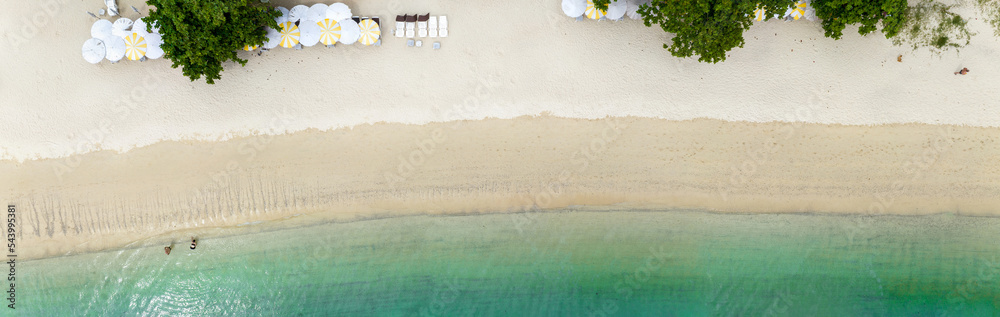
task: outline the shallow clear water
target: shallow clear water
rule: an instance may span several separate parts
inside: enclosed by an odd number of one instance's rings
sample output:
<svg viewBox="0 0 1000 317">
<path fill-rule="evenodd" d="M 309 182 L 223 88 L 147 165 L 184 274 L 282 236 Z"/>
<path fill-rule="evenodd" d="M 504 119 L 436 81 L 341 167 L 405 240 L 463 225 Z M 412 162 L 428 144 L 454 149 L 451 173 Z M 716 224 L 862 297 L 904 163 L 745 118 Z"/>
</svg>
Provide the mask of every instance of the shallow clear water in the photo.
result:
<svg viewBox="0 0 1000 317">
<path fill-rule="evenodd" d="M 878 217 L 802 215 L 732 215 L 682 211 L 652 212 L 641 211 L 565 212 L 441 217 L 408 217 L 330 224 L 202 240 L 193 252 L 181 240 L 168 257 L 160 246 L 30 261 L 19 265 L 18 315 L 275 315 L 487 316 L 560 315 L 571 316 L 698 315 L 859 316 L 908 315 L 991 316 L 1000 314 L 1000 219 L 946 216 L 912 217 Z"/>
</svg>

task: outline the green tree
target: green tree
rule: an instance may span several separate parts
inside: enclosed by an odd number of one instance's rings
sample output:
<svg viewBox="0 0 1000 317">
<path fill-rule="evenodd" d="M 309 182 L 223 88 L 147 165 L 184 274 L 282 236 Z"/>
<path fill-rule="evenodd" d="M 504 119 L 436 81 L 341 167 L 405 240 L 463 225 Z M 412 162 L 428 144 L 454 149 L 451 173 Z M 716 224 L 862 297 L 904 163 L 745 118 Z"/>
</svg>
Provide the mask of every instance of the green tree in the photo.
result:
<svg viewBox="0 0 1000 317">
<path fill-rule="evenodd" d="M 882 32 L 886 38 L 891 38 L 897 35 L 905 23 L 907 15 L 907 0 L 815 0 L 811 3 L 815 8 L 817 17 L 822 19 L 822 25 L 826 36 L 836 39 L 841 39 L 845 26 L 851 24 L 860 24 L 858 34 L 865 35 L 875 31 L 880 22 L 882 26 Z"/>
<path fill-rule="evenodd" d="M 742 47 L 745 42 L 742 34 L 754 23 L 754 12 L 758 7 L 766 9 L 768 19 L 775 13 L 784 13 L 796 0 L 770 0 L 750 1 L 728 0 L 655 0 L 650 3 L 642 6 L 639 11 L 646 26 L 657 24 L 666 32 L 676 34 L 669 45 L 663 45 L 674 56 L 683 58 L 698 55 L 701 62 L 715 63 L 725 60 L 727 52 L 736 47 Z"/>
<path fill-rule="evenodd" d="M 279 12 L 263 4 L 258 0 L 148 0 L 147 4 L 156 8 L 149 13 L 149 19 L 159 27 L 163 42 L 161 46 L 167 58 L 173 62 L 172 68 L 182 67 L 183 74 L 193 81 L 204 76 L 207 83 L 213 84 L 215 79 L 219 79 L 223 63 L 232 60 L 244 66 L 247 61 L 239 58 L 236 53 L 246 45 L 262 45 L 266 38 L 265 26 L 279 28 L 273 18 L 280 16 Z"/>
</svg>

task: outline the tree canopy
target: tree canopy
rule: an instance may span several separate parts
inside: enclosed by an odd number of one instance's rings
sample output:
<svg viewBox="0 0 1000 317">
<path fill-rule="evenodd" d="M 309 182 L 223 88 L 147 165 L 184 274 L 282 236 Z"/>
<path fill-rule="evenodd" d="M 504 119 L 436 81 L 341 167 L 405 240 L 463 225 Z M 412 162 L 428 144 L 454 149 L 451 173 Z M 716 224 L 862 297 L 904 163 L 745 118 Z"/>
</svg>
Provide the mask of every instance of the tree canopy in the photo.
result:
<svg viewBox="0 0 1000 317">
<path fill-rule="evenodd" d="M 770 18 L 772 12 L 784 13 L 796 0 L 762 0 L 758 2 L 731 0 L 655 0 L 650 3 L 642 6 L 639 11 L 646 26 L 657 24 L 665 31 L 675 35 L 670 45 L 663 44 L 673 56 L 684 57 L 699 56 L 698 61 L 714 63 L 725 60 L 727 51 L 744 45 L 743 32 L 753 24 L 753 13 L 758 7 L 763 8 L 768 12 L 766 16 Z"/>
<path fill-rule="evenodd" d="M 881 22 L 882 32 L 886 38 L 891 38 L 897 35 L 905 23 L 907 15 L 907 0 L 815 0 L 811 3 L 815 8 L 817 17 L 822 19 L 822 25 L 826 36 L 836 39 L 841 39 L 845 26 L 851 24 L 860 24 L 858 34 L 865 35 L 874 31 Z"/>
<path fill-rule="evenodd" d="M 204 76 L 207 83 L 213 84 L 215 79 L 219 79 L 223 63 L 232 60 L 244 66 L 247 61 L 239 58 L 236 53 L 246 45 L 262 45 L 266 39 L 265 25 L 278 29 L 274 18 L 280 16 L 279 12 L 263 4 L 258 0 L 148 0 L 147 4 L 157 9 L 150 10 L 148 19 L 158 26 L 162 35 L 162 48 L 166 57 L 172 61 L 172 68 L 182 67 L 183 74 L 193 81 Z"/>
</svg>

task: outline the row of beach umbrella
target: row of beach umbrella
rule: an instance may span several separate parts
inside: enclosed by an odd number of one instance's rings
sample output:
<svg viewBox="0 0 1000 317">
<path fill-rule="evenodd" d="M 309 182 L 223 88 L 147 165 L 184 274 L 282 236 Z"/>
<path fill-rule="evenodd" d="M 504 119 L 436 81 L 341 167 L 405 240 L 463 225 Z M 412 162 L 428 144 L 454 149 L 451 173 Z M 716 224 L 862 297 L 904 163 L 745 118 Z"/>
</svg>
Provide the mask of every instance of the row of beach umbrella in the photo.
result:
<svg viewBox="0 0 1000 317">
<path fill-rule="evenodd" d="M 352 19 L 353 15 L 349 7 L 341 2 L 328 5 L 320 3 L 310 6 L 298 5 L 290 9 L 279 7 L 274 8 L 282 14 L 275 19 L 279 27 L 278 31 L 266 26 L 267 38 L 263 46 L 266 50 L 278 47 L 293 48 L 299 45 L 308 47 L 321 43 L 328 46 L 338 43 L 351 44 L 358 42 L 364 45 L 372 45 L 379 41 L 381 35 L 378 23 L 372 19 L 363 19 L 356 21 Z M 245 46 L 243 50 L 250 51 L 257 49 L 258 47 Z"/>
<path fill-rule="evenodd" d="M 165 54 L 160 47 L 162 38 L 154 24 L 151 28 L 153 33 L 147 31 L 146 23 L 141 19 L 133 21 L 127 18 L 120 18 L 113 22 L 102 19 L 96 21 L 91 28 L 91 38 L 85 41 L 82 48 L 82 52 L 84 59 L 92 64 L 96 64 L 105 59 L 114 63 L 123 59 L 134 60 L 142 60 L 146 58 L 155 59 L 160 58 Z"/>
<path fill-rule="evenodd" d="M 581 18 L 585 16 L 590 19 L 598 20 L 602 19 L 619 20 L 626 16 L 633 19 L 642 19 L 638 12 L 639 6 L 646 3 L 650 2 L 650 0 L 614 0 L 609 3 L 607 10 L 601 10 L 596 7 L 592 0 L 562 0 L 562 8 L 564 13 L 568 16 L 575 18 Z"/>
<path fill-rule="evenodd" d="M 275 19 L 279 26 L 279 31 L 265 26 L 267 38 L 263 46 L 266 50 L 280 46 L 290 48 L 300 45 L 309 47 L 319 43 L 330 46 L 336 43 L 351 44 L 358 42 L 364 45 L 374 45 L 380 38 L 380 28 L 377 22 L 371 19 L 364 19 L 357 22 L 352 19 L 353 15 L 349 7 L 342 3 L 335 3 L 331 5 L 317 4 L 310 7 L 299 5 L 289 10 L 283 7 L 276 7 L 277 11 L 281 12 L 281 16 Z M 155 25 L 150 26 L 151 32 L 147 31 L 146 22 L 142 19 L 133 20 L 126 18 L 119 18 L 113 22 L 101 19 L 93 24 L 91 30 L 92 38 L 85 41 L 82 48 L 82 53 L 85 60 L 95 65 L 105 59 L 114 63 L 124 59 L 132 60 L 157 59 L 165 55 L 160 47 L 163 38 Z M 250 51 L 259 48 L 246 46 L 244 50 Z"/>
<path fill-rule="evenodd" d="M 614 0 L 609 3 L 607 10 L 601 10 L 596 7 L 592 0 L 562 0 L 562 7 L 563 11 L 567 16 L 575 18 L 581 18 L 585 16 L 590 19 L 598 20 L 602 19 L 619 20 L 626 16 L 633 19 L 641 19 L 642 17 L 638 12 L 639 6 L 650 2 L 650 0 Z M 811 0 L 800 0 L 786 11 L 783 15 L 775 14 L 774 18 L 781 18 L 797 20 L 804 18 L 810 21 L 816 21 L 815 9 L 811 5 Z M 754 12 L 756 21 L 762 21 L 767 18 L 765 9 L 759 8 Z"/>
</svg>

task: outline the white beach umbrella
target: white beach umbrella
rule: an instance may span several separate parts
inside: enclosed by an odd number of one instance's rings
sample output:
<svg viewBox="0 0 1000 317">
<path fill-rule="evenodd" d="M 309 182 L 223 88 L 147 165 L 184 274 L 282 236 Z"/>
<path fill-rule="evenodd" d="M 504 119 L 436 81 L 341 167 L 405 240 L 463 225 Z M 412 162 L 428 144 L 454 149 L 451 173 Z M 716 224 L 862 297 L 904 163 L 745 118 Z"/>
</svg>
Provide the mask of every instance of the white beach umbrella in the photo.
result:
<svg viewBox="0 0 1000 317">
<path fill-rule="evenodd" d="M 616 20 L 620 19 L 625 15 L 627 8 L 627 4 L 625 0 L 615 0 L 609 3 L 608 10 L 606 11 L 606 15 L 608 19 Z"/>
<path fill-rule="evenodd" d="M 281 33 L 278 31 L 269 27 L 265 27 L 266 31 L 266 39 L 264 43 L 263 42 L 263 47 L 267 49 L 272 49 L 277 47 L 281 42 Z"/>
<path fill-rule="evenodd" d="M 284 7 L 279 6 L 274 8 L 282 14 L 278 17 L 274 18 L 277 24 L 281 24 L 288 21 L 289 15 L 289 11 L 288 9 Z"/>
<path fill-rule="evenodd" d="M 280 32 L 281 36 L 280 45 L 286 48 L 292 48 L 299 43 L 300 35 L 301 34 L 298 27 L 294 23 L 289 21 L 278 25 L 281 27 Z"/>
<path fill-rule="evenodd" d="M 592 0 L 587 0 L 587 6 L 585 12 L 585 13 L 588 18 L 597 20 L 605 16 L 606 15 L 606 11 L 597 9 L 595 5 Z"/>
<path fill-rule="evenodd" d="M 754 11 L 755 13 L 755 21 L 762 21 L 766 19 L 766 9 L 764 8 L 758 8 Z"/>
<path fill-rule="evenodd" d="M 377 42 L 380 36 L 380 32 L 379 25 L 371 19 L 364 19 L 359 23 L 360 35 L 359 40 L 361 44 L 366 45 L 371 45 Z"/>
<path fill-rule="evenodd" d="M 563 11 L 567 16 L 575 18 L 581 16 L 585 13 L 587 4 L 585 0 L 562 0 L 562 7 Z"/>
<path fill-rule="evenodd" d="M 113 23 L 112 34 L 123 38 L 131 34 L 131 27 L 133 24 L 133 20 L 126 18 L 119 18 Z"/>
<path fill-rule="evenodd" d="M 626 10 L 626 16 L 627 16 L 632 19 L 641 20 L 642 18 L 641 14 L 639 14 L 639 4 L 634 3 L 630 1 L 627 5 Z"/>
<path fill-rule="evenodd" d="M 145 56 L 147 49 L 147 43 L 144 37 L 141 36 L 137 33 L 133 33 L 128 36 L 124 38 L 126 45 L 126 57 L 130 60 L 136 61 L 140 59 Z"/>
<path fill-rule="evenodd" d="M 317 23 L 321 30 L 320 41 L 325 45 L 332 45 L 336 43 L 341 37 L 342 31 L 341 26 L 338 22 L 331 19 L 325 19 Z"/>
<path fill-rule="evenodd" d="M 358 24 L 351 19 L 347 19 L 339 22 L 341 26 L 342 32 L 341 37 L 339 41 L 344 44 L 352 44 L 356 42 L 360 38 L 361 34 L 361 30 Z"/>
<path fill-rule="evenodd" d="M 113 26 L 111 22 L 107 20 L 101 19 L 96 21 L 92 26 L 91 31 L 91 36 L 95 38 L 102 39 L 107 38 L 112 36 L 112 30 Z"/>
<path fill-rule="evenodd" d="M 785 18 L 791 17 L 795 20 L 799 20 L 800 18 L 804 17 L 807 4 L 802 0 L 801 0 L 795 4 L 785 12 Z"/>
<path fill-rule="evenodd" d="M 305 19 L 306 20 L 301 20 L 299 25 L 300 37 L 299 42 L 304 46 L 313 46 L 318 43 L 321 35 L 321 31 L 320 27 L 316 22 Z"/>
<path fill-rule="evenodd" d="M 297 5 L 289 10 L 288 21 L 293 22 L 298 22 L 302 20 L 308 13 L 309 7 L 302 5 Z"/>
<path fill-rule="evenodd" d="M 164 52 L 161 47 L 162 41 L 161 35 L 156 33 L 148 33 L 145 37 L 147 44 L 147 50 L 145 56 L 150 59 L 158 59 L 164 56 Z"/>
<path fill-rule="evenodd" d="M 816 17 L 816 12 L 814 6 L 812 5 L 810 0 L 806 0 L 804 1 L 807 5 L 807 6 L 804 13 L 804 16 L 807 20 L 812 21 L 818 21 L 819 19 L 817 15 Z"/>
<path fill-rule="evenodd" d="M 82 54 L 85 60 L 90 63 L 94 64 L 98 63 L 105 58 L 106 53 L 106 49 L 103 41 L 97 38 L 92 38 L 84 42 L 82 49 Z"/>
<path fill-rule="evenodd" d="M 105 58 L 112 62 L 116 62 L 120 60 L 125 57 L 126 49 L 126 44 L 124 39 L 120 37 L 110 37 L 104 41 L 106 51 Z"/>
<path fill-rule="evenodd" d="M 326 17 L 334 20 L 339 22 L 347 19 L 351 19 L 353 15 L 350 8 L 345 4 L 338 2 L 328 6 L 327 14 Z"/>
<path fill-rule="evenodd" d="M 146 29 L 146 25 L 142 18 L 135 20 L 131 28 L 131 29 L 133 33 L 137 33 L 141 36 L 145 36 L 149 33 Z"/>
<path fill-rule="evenodd" d="M 310 7 L 305 19 L 313 21 L 322 21 L 326 18 L 326 14 L 328 9 L 328 5 L 321 3 L 317 3 Z"/>
</svg>

